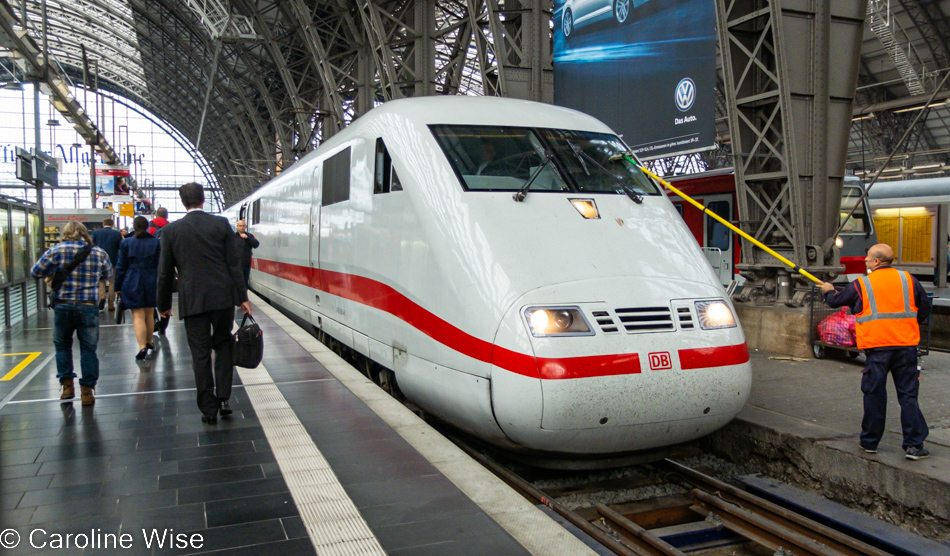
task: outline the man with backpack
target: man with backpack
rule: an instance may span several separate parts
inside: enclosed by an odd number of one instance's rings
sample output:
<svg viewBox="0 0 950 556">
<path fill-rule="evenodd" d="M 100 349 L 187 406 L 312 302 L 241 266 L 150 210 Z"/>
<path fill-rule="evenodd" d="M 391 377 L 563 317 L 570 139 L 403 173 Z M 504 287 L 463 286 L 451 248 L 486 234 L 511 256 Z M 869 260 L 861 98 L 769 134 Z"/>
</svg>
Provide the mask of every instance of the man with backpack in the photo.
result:
<svg viewBox="0 0 950 556">
<path fill-rule="evenodd" d="M 51 304 L 54 310 L 53 331 L 53 341 L 56 353 L 57 375 L 62 387 L 61 400 L 72 400 L 75 396 L 72 344 L 74 331 L 80 345 L 80 363 L 82 374 L 80 381 L 82 406 L 91 405 L 95 402 L 94 391 L 99 375 L 99 361 L 96 353 L 99 335 L 98 285 L 100 281 L 112 282 L 113 268 L 105 251 L 94 244 L 84 224 L 72 221 L 63 228 L 61 242 L 51 247 L 40 259 L 33 268 L 31 274 L 34 278 L 51 278 Z"/>
</svg>

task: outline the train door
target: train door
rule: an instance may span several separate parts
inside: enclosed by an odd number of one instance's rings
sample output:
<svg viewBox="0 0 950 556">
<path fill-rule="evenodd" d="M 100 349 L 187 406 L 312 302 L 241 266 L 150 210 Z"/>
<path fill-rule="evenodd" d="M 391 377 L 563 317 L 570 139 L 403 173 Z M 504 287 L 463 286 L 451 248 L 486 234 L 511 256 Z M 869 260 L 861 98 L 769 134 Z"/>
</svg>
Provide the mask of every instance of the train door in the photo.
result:
<svg viewBox="0 0 950 556">
<path fill-rule="evenodd" d="M 311 204 L 310 235 L 309 266 L 313 269 L 319 269 L 320 239 L 321 232 L 320 225 L 320 221 L 322 200 L 322 188 L 321 184 L 322 166 L 317 166 L 313 171 L 310 180 L 310 187 L 312 194 Z M 318 277 L 315 283 L 311 283 L 311 286 L 317 289 L 322 289 L 322 285 L 319 271 L 312 271 L 310 275 Z M 319 307 L 319 297 L 317 297 L 317 306 Z"/>
<path fill-rule="evenodd" d="M 734 278 L 734 243 L 733 232 L 720 222 L 704 213 L 703 251 L 723 284 L 729 284 Z M 703 202 L 707 210 L 730 222 L 733 217 L 733 197 L 727 194 L 704 195 Z"/>
</svg>

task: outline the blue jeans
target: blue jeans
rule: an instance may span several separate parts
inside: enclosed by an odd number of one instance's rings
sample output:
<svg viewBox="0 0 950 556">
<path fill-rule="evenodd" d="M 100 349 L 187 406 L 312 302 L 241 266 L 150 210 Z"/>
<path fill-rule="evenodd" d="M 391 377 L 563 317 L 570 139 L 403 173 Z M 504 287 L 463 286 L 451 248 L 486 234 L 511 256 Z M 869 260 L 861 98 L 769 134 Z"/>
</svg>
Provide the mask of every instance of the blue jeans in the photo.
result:
<svg viewBox="0 0 950 556">
<path fill-rule="evenodd" d="M 84 304 L 69 304 L 60 302 L 54 307 L 54 324 L 53 341 L 56 351 L 57 379 L 70 379 L 76 376 L 73 369 L 72 348 L 73 332 L 75 331 L 80 344 L 81 386 L 96 387 L 99 374 L 99 361 L 96 353 L 99 336 L 99 312 L 97 306 Z"/>
</svg>

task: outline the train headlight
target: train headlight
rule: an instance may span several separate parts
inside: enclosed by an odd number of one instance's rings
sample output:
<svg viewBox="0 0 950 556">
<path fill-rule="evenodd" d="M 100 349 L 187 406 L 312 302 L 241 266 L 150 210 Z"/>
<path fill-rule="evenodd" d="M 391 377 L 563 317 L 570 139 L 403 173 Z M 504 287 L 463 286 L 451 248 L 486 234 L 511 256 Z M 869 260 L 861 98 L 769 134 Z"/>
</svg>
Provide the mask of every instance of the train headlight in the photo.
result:
<svg viewBox="0 0 950 556">
<path fill-rule="evenodd" d="M 839 249 L 843 247 L 843 241 L 841 237 L 839 235 L 835 240 L 835 244 Z"/>
<path fill-rule="evenodd" d="M 529 307 L 524 312 L 530 330 L 533 336 L 537 337 L 556 336 L 583 336 L 594 335 L 582 311 L 577 307 L 569 306 L 567 307 Z"/>
<path fill-rule="evenodd" d="M 732 312 L 727 303 L 723 301 L 699 301 L 695 303 L 700 323 L 701 328 L 705 330 L 736 327 L 736 322 Z"/>
</svg>

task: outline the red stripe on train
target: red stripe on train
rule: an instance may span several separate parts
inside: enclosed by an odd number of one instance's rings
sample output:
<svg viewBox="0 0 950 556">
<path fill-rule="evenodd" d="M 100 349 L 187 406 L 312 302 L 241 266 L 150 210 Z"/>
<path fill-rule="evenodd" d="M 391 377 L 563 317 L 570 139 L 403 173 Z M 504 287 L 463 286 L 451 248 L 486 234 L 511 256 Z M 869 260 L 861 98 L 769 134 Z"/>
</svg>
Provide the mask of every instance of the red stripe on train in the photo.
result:
<svg viewBox="0 0 950 556">
<path fill-rule="evenodd" d="M 737 345 L 679 350 L 680 365 L 683 370 L 743 364 L 749 361 L 750 357 L 747 344 L 743 343 Z"/>
<path fill-rule="evenodd" d="M 253 268 L 262 272 L 347 299 L 391 314 L 439 342 L 462 354 L 524 376 L 553 380 L 641 373 L 639 355 L 635 353 L 563 358 L 539 358 L 507 349 L 474 337 L 433 314 L 388 285 L 365 277 L 255 258 L 252 263 Z M 739 364 L 749 360 L 746 344 L 735 346 L 679 350 L 682 369 Z M 707 357 L 712 357 L 715 363 L 709 366 Z M 740 351 L 745 358 L 741 360 Z"/>
<path fill-rule="evenodd" d="M 857 256 L 851 257 L 840 257 L 840 260 L 845 269 L 845 274 L 852 275 L 864 275 L 867 271 L 865 257 Z"/>
</svg>

